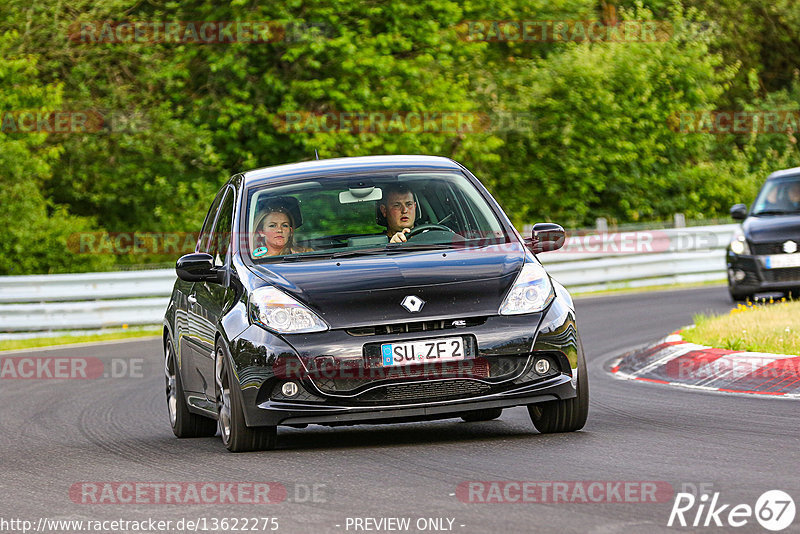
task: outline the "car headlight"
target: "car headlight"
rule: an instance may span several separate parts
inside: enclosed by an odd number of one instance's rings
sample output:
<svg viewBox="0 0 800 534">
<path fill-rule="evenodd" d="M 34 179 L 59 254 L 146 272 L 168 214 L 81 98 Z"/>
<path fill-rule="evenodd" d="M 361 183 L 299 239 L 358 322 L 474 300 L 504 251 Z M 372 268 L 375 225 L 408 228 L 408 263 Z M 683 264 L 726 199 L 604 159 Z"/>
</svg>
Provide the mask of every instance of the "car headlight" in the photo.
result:
<svg viewBox="0 0 800 534">
<path fill-rule="evenodd" d="M 288 295 L 273 287 L 263 287 L 253 291 L 250 297 L 250 316 L 253 321 L 281 334 L 318 332 L 328 330 L 328 325 L 317 315 L 304 305 Z"/>
<path fill-rule="evenodd" d="M 511 315 L 531 313 L 541 311 L 548 306 L 554 297 L 554 291 L 548 275 L 542 266 L 537 263 L 526 263 L 519 274 L 499 310 L 500 315 Z"/>
<path fill-rule="evenodd" d="M 743 232 L 739 227 L 734 232 L 730 245 L 731 250 L 734 254 L 739 255 L 750 255 L 750 250 Z"/>
</svg>

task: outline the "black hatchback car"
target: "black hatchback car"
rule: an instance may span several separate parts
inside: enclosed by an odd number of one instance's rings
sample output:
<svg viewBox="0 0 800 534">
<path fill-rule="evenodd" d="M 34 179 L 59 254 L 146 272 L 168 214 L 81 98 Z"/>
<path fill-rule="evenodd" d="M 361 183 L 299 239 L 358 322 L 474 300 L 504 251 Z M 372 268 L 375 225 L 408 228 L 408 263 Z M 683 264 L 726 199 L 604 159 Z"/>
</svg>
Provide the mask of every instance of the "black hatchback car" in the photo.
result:
<svg viewBox="0 0 800 534">
<path fill-rule="evenodd" d="M 777 292 L 796 298 L 800 295 L 800 167 L 778 171 L 770 174 L 748 213 L 746 204 L 738 204 L 732 207 L 730 213 L 734 219 L 743 221 L 741 227 L 736 230 L 727 251 L 728 284 L 731 297 L 736 301 L 752 299 L 757 292 Z"/>
<path fill-rule="evenodd" d="M 194 253 L 179 258 L 176 267 L 178 276 L 165 317 L 163 334 L 167 401 L 172 428 L 177 437 L 213 436 L 218 431 L 231 452 L 275 448 L 278 426 L 374 424 L 462 417 L 467 422 L 497 419 L 505 407 L 526 406 L 535 428 L 544 433 L 579 430 L 585 423 L 589 406 L 586 366 L 570 294 L 547 274 L 534 254 L 562 246 L 565 231 L 551 222 L 535 225 L 530 239 L 523 239 L 485 188 L 465 167 L 447 158 L 424 156 L 378 156 L 315 161 L 258 169 L 233 176 L 217 194 L 206 217 Z"/>
</svg>

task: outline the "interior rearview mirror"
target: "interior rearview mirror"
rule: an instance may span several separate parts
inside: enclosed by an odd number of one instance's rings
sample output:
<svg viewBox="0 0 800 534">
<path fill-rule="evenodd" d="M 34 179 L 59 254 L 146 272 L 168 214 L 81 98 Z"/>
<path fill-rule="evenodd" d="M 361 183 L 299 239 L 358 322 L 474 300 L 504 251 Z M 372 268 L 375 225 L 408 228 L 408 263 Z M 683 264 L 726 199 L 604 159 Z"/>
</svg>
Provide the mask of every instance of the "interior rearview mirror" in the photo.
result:
<svg viewBox="0 0 800 534">
<path fill-rule="evenodd" d="M 382 190 L 374 185 L 371 181 L 360 181 L 356 182 L 353 182 L 348 185 L 348 190 L 339 193 L 339 203 L 344 204 L 355 203 L 369 201 L 379 201 L 382 197 Z"/>
</svg>

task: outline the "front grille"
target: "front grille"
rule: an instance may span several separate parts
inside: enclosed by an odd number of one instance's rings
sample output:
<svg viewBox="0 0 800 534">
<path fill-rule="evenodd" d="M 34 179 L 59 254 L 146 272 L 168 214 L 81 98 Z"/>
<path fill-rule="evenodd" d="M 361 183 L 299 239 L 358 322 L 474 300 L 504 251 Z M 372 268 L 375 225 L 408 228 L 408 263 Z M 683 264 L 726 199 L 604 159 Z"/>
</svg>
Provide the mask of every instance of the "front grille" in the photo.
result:
<svg viewBox="0 0 800 534">
<path fill-rule="evenodd" d="M 486 317 L 474 317 L 470 318 L 412 322 L 378 325 L 347 329 L 346 332 L 352 336 L 362 336 L 385 335 L 403 333 L 432 331 L 459 328 L 480 326 L 486 322 Z"/>
<path fill-rule="evenodd" d="M 462 378 L 486 379 L 491 376 L 497 376 L 501 369 L 505 369 L 509 367 L 508 363 L 492 361 L 481 357 L 444 364 L 436 363 L 414 364 L 405 366 L 389 367 L 372 367 L 361 369 L 356 372 L 344 371 L 340 373 L 335 372 L 308 373 L 314 383 L 324 393 L 348 393 L 373 383 L 388 381 L 399 382 L 407 382 L 413 380 L 433 380 L 447 378 L 453 379 Z M 523 361 L 521 369 L 525 367 Z"/>
<path fill-rule="evenodd" d="M 455 380 L 473 379 L 496 383 L 511 379 L 519 375 L 524 371 L 529 358 L 528 354 L 513 356 L 469 357 L 465 360 L 436 363 L 413 364 L 405 366 L 383 367 L 377 350 L 366 347 L 368 367 L 337 371 L 332 369 L 309 372 L 309 376 L 321 392 L 331 394 L 351 394 L 371 384 L 391 382 L 397 384 L 419 380 L 427 380 L 431 382 L 444 379 Z M 467 351 L 474 354 L 474 347 Z"/>
<path fill-rule="evenodd" d="M 800 282 L 800 267 L 793 267 L 789 268 L 765 269 L 762 271 L 765 282 Z"/>
<path fill-rule="evenodd" d="M 755 243 L 751 244 L 751 250 L 754 255 L 764 255 L 783 254 L 783 240 L 782 242 L 762 243 Z"/>
<path fill-rule="evenodd" d="M 397 402 L 436 401 L 449 400 L 476 396 L 488 393 L 491 389 L 490 385 L 468 380 L 444 380 L 420 383 L 388 385 L 370 390 L 354 398 L 354 400 L 362 402 Z"/>
</svg>

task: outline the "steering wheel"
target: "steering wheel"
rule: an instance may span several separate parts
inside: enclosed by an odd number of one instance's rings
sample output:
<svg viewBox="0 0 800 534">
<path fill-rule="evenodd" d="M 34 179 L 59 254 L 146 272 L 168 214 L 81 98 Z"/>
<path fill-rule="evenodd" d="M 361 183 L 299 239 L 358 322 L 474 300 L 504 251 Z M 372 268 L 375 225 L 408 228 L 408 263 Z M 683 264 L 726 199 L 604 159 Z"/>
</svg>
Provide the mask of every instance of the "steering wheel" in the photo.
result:
<svg viewBox="0 0 800 534">
<path fill-rule="evenodd" d="M 428 231 L 435 230 L 445 231 L 451 233 L 455 233 L 452 229 L 446 226 L 439 224 L 424 224 L 416 227 L 410 231 L 407 235 L 408 239 Z"/>
</svg>

